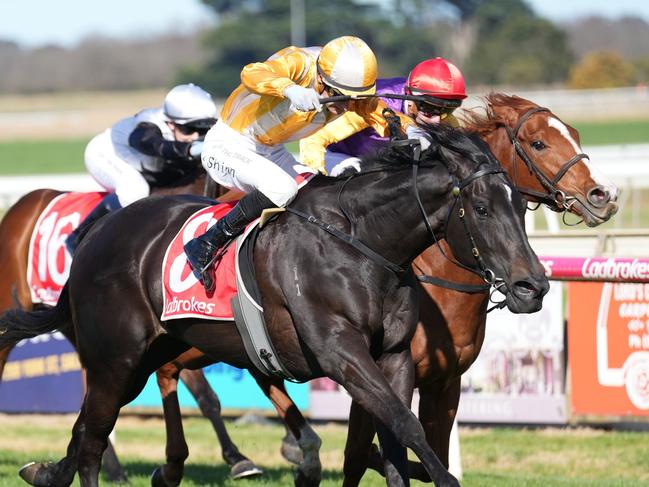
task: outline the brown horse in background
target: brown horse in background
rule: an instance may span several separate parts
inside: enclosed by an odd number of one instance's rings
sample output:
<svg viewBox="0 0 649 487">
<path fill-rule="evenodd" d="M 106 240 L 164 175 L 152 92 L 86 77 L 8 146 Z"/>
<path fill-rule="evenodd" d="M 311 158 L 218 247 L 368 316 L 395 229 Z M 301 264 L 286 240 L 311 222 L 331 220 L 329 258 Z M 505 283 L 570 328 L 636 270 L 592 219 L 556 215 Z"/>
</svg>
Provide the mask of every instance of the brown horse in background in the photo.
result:
<svg viewBox="0 0 649 487">
<path fill-rule="evenodd" d="M 543 203 L 558 211 L 568 211 L 581 217 L 587 225 L 594 226 L 606 221 L 617 212 L 617 188 L 587 163 L 588 156 L 582 153 L 578 132 L 550 111 L 522 98 L 500 94 L 486 96 L 486 113 L 472 112 L 464 116 L 464 127 L 478 133 L 489 146 L 520 192 L 531 202 Z M 411 343 L 411 350 L 416 369 L 416 385 L 419 389 L 419 418 L 426 432 L 427 440 L 443 463 L 448 467 L 449 436 L 459 405 L 461 376 L 476 359 L 483 343 L 490 290 L 478 276 L 459 267 L 441 253 L 440 246 L 449 258 L 453 255 L 444 240 L 439 247 L 433 245 L 414 260 L 413 268 L 418 276 L 429 276 L 469 287 L 459 291 L 443 285 L 421 282 L 419 323 Z M 379 471 L 383 468 L 378 453 L 368 448 L 374 435 L 371 420 L 357 405 L 353 403 L 350 418 L 350 426 L 345 454 L 345 486 L 357 486 L 367 465 Z M 410 477 L 429 482 L 430 478 L 418 463 L 410 465 Z"/>
<path fill-rule="evenodd" d="M 230 474 L 234 479 L 262 473 L 248 458 L 241 454 L 228 435 L 221 417 L 221 407 L 218 398 L 213 392 L 201 370 L 182 370 L 186 366 L 181 363 L 169 363 L 156 372 L 168 429 L 167 465 L 159 468 L 171 478 L 182 476 L 182 465 L 189 452 L 184 441 L 177 394 L 177 384 L 179 376 L 195 398 L 201 411 L 210 421 L 222 446 L 222 458 L 231 467 Z M 11 308 L 34 309 L 27 281 L 27 268 L 29 245 L 34 227 L 40 215 L 51 201 L 64 192 L 50 189 L 40 189 L 31 192 L 21 198 L 9 209 L 0 222 L 0 266 L 3 270 L 3 278 L 0 282 L 0 314 Z M 203 194 L 213 197 L 222 197 L 223 189 L 207 179 L 204 171 L 198 167 L 170 184 L 152 187 L 152 194 L 164 195 L 183 194 Z M 108 478 L 113 481 L 124 481 L 126 477 L 110 443 L 102 462 Z M 9 355 L 14 346 L 8 346 L 0 351 L 0 378 Z M 60 330 L 74 346 L 75 342 L 72 328 Z M 221 199 L 236 198 L 236 193 Z"/>
</svg>

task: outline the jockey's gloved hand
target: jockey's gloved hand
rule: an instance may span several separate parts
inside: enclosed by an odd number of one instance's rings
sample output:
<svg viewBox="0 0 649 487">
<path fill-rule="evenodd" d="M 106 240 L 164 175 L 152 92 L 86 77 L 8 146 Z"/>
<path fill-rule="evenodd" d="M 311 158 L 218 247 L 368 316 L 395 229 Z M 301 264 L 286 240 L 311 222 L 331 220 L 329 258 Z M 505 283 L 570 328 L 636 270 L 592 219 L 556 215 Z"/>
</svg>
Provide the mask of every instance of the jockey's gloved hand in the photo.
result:
<svg viewBox="0 0 649 487">
<path fill-rule="evenodd" d="M 189 155 L 194 158 L 200 158 L 203 150 L 204 142 L 201 140 L 197 140 L 192 142 L 190 147 L 189 150 Z"/>
<path fill-rule="evenodd" d="M 284 89 L 284 94 L 291 102 L 291 106 L 300 111 L 320 111 L 322 108 L 318 94 L 313 88 L 306 88 L 293 84 Z"/>
<path fill-rule="evenodd" d="M 427 149 L 431 144 L 431 140 L 426 131 L 419 127 L 414 125 L 409 125 L 406 129 L 406 134 L 409 139 L 415 139 L 419 140 L 422 151 Z"/>
</svg>

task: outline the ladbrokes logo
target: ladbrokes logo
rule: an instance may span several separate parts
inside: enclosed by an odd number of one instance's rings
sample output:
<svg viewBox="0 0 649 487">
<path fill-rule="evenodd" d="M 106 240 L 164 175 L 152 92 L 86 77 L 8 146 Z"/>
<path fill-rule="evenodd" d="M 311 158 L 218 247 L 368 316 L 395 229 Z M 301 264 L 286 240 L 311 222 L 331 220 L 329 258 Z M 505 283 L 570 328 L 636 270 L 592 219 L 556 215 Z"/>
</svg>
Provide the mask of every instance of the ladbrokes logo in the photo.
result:
<svg viewBox="0 0 649 487">
<path fill-rule="evenodd" d="M 182 312 L 189 313 L 200 313 L 209 315 L 213 313 L 215 305 L 213 303 L 209 303 L 195 299 L 193 296 L 189 299 L 179 299 L 174 296 L 173 300 L 166 304 L 165 313 L 168 314 L 173 314 Z"/>
<path fill-rule="evenodd" d="M 582 266 L 582 274 L 584 278 L 597 279 L 611 279 L 615 280 L 620 279 L 632 280 L 649 278 L 649 262 L 636 259 L 629 261 L 621 261 L 611 258 L 604 260 L 594 260 L 587 257 Z"/>
</svg>

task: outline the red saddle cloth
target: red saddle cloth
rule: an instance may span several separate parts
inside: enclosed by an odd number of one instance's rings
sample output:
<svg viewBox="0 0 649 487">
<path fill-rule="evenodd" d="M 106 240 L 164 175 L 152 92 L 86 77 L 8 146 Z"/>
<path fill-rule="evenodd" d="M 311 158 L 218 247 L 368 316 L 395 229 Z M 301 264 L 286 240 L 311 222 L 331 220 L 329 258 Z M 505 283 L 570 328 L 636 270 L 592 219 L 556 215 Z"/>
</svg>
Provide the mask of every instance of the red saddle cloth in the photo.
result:
<svg viewBox="0 0 649 487">
<path fill-rule="evenodd" d="M 183 248 L 188 241 L 202 234 L 228 212 L 236 202 L 222 203 L 202 209 L 190 216 L 168 246 L 162 265 L 163 305 L 161 320 L 188 318 L 202 318 L 214 320 L 229 321 L 234 320 L 231 305 L 231 298 L 237 294 L 235 273 L 236 244 L 231 244 L 214 269 L 215 289 L 209 296 L 202 285 L 194 275 L 187 261 Z M 304 187 L 313 176 L 312 172 L 295 176 L 299 188 Z M 244 236 L 256 225 L 256 220 L 249 225 Z"/>
<path fill-rule="evenodd" d="M 65 247 L 65 241 L 68 236 L 104 197 L 106 193 L 97 192 L 87 193 L 79 193 L 73 192 L 60 195 L 53 199 L 39 217 L 33 231 L 29 246 L 27 274 L 27 280 L 31 293 L 32 303 L 41 303 L 54 306 L 57 302 L 63 287 L 68 278 L 71 262 L 71 257 Z"/>
<path fill-rule="evenodd" d="M 208 295 L 203 286 L 194 275 L 186 259 L 183 247 L 188 241 L 202 234 L 228 212 L 236 202 L 215 205 L 202 209 L 190 216 L 168 246 L 162 265 L 163 299 L 163 308 L 161 320 L 179 319 L 188 317 L 233 321 L 233 315 L 230 300 L 236 294 L 235 273 L 235 245 L 230 245 L 214 269 L 215 288 L 212 294 Z"/>
</svg>

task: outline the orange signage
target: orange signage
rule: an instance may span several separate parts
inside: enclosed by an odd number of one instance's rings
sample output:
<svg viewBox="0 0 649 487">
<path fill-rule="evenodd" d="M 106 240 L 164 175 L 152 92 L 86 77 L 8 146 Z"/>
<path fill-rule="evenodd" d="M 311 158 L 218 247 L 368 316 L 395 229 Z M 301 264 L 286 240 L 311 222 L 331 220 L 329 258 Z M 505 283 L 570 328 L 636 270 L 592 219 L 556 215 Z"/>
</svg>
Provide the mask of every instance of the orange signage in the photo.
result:
<svg viewBox="0 0 649 487">
<path fill-rule="evenodd" d="M 597 283 L 575 282 L 568 285 L 568 354 L 570 366 L 571 402 L 573 414 L 649 416 L 649 284 L 619 283 Z"/>
</svg>

